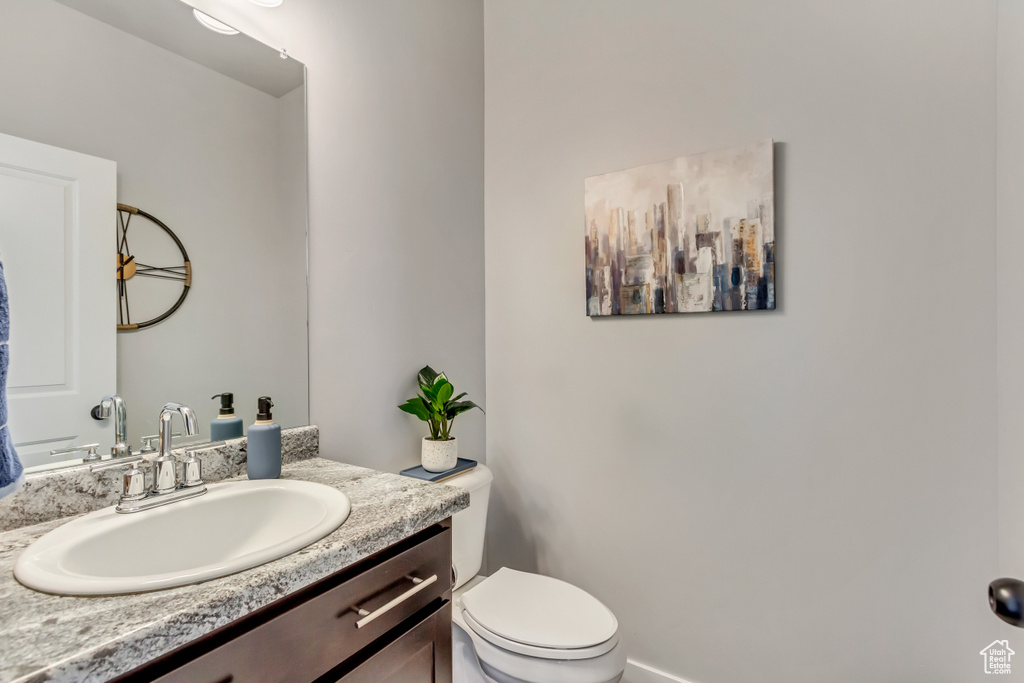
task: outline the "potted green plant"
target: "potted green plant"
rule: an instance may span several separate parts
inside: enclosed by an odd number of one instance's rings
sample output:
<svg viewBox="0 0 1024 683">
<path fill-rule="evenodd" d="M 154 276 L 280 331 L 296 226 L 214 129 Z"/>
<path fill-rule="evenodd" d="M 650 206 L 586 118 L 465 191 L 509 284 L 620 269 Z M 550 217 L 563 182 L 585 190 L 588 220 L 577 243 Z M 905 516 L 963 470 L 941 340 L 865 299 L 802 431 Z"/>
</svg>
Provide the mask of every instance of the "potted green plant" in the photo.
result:
<svg viewBox="0 0 1024 683">
<path fill-rule="evenodd" d="M 457 463 L 457 439 L 451 435 L 454 420 L 459 415 L 475 408 L 481 408 L 471 401 L 462 399 L 466 396 L 465 392 L 453 397 L 454 388 L 443 372 L 437 373 L 428 365 L 419 372 L 417 377 L 420 393 L 399 406 L 400 410 L 413 415 L 428 423 L 431 435 L 423 437 L 421 452 L 421 463 L 424 469 L 431 472 L 441 472 L 455 467 Z"/>
</svg>

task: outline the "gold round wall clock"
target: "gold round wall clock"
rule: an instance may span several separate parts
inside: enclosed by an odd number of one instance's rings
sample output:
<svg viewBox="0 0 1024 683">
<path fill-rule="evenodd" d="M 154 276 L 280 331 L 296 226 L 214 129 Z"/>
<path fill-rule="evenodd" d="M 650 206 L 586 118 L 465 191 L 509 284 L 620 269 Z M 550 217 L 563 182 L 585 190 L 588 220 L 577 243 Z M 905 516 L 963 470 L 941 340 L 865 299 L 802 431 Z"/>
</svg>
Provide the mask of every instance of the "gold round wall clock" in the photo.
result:
<svg viewBox="0 0 1024 683">
<path fill-rule="evenodd" d="M 134 331 L 155 325 L 166 319 L 179 309 L 189 292 L 192 279 L 191 263 L 182 242 L 168 226 L 152 215 L 135 207 L 119 203 L 117 207 L 117 250 L 116 271 L 119 305 L 117 330 L 122 331 Z"/>
</svg>

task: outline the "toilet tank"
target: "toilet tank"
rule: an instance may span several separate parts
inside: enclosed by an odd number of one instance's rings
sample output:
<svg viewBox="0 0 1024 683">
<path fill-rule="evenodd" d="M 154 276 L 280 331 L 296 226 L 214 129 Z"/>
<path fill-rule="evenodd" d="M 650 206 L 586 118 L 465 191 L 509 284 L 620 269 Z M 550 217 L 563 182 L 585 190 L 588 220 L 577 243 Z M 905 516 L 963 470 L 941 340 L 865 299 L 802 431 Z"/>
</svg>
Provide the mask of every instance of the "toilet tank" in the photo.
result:
<svg viewBox="0 0 1024 683">
<path fill-rule="evenodd" d="M 493 475 L 486 466 L 479 464 L 472 470 L 445 481 L 448 485 L 462 487 L 470 492 L 470 503 L 469 507 L 455 514 L 452 519 L 452 560 L 456 575 L 456 581 L 453 590 L 460 587 L 479 573 L 482 563 L 489 496 Z"/>
</svg>

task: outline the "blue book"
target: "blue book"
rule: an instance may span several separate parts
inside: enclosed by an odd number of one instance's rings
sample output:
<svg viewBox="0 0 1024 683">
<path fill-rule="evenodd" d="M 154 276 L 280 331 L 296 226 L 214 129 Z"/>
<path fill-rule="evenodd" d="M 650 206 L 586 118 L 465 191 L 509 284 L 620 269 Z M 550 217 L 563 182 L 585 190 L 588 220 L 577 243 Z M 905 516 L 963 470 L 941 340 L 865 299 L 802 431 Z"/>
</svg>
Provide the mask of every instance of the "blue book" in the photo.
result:
<svg viewBox="0 0 1024 683">
<path fill-rule="evenodd" d="M 420 465 L 400 471 L 401 475 L 436 483 L 441 482 L 458 475 L 473 469 L 477 465 L 477 461 L 463 458 L 458 458 L 457 465 L 452 469 L 441 472 L 429 472 Z"/>
</svg>

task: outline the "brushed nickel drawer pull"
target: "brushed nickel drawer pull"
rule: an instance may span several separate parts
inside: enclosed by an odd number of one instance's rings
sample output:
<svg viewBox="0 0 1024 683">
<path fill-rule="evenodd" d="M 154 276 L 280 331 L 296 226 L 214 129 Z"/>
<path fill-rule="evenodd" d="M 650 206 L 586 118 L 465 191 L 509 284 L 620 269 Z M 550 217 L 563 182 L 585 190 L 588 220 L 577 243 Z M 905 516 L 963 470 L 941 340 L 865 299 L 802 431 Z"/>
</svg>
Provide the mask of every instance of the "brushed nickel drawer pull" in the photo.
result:
<svg viewBox="0 0 1024 683">
<path fill-rule="evenodd" d="M 437 581 L 437 575 L 435 574 L 426 579 L 421 579 L 410 576 L 404 577 L 414 583 L 413 587 L 409 589 L 372 612 L 366 610 L 361 608 L 356 609 L 357 613 L 363 618 L 356 621 L 355 624 L 356 628 L 362 628 L 427 587 Z"/>
</svg>

